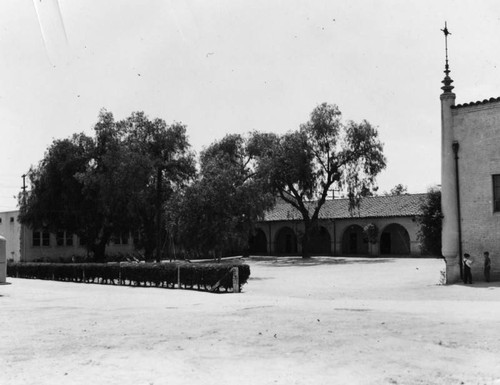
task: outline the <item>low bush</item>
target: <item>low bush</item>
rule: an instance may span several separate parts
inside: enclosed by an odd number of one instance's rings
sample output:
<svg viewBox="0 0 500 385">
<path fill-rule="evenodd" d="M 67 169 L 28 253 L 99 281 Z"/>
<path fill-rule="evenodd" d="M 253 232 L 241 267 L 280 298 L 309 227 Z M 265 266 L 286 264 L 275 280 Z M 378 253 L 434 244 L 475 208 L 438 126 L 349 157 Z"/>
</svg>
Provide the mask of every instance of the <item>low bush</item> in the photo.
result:
<svg viewBox="0 0 500 385">
<path fill-rule="evenodd" d="M 250 275 L 250 268 L 247 264 L 229 263 L 115 263 L 104 264 L 92 263 L 47 263 L 32 262 L 28 263 L 7 263 L 7 275 L 11 277 L 94 283 L 160 287 L 194 289 L 210 291 L 220 291 L 221 288 L 228 291 L 233 289 L 233 279 L 232 268 L 238 268 L 240 290 L 247 282 Z"/>
</svg>

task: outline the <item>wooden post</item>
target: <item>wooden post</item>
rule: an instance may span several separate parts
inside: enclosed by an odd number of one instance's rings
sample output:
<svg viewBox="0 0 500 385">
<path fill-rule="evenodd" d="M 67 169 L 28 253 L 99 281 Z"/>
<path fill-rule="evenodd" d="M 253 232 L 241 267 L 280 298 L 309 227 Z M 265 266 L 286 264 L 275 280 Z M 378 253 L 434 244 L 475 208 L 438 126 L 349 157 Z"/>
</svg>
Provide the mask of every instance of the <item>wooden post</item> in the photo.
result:
<svg viewBox="0 0 500 385">
<path fill-rule="evenodd" d="M 233 291 L 234 293 L 238 293 L 240 292 L 239 281 L 239 271 L 238 267 L 233 267 Z"/>
<path fill-rule="evenodd" d="M 180 266 L 178 265 L 177 273 L 177 277 L 178 289 L 182 288 L 181 287 L 180 271 Z"/>
<path fill-rule="evenodd" d="M 6 245 L 6 240 L 4 237 L 0 236 L 0 284 L 6 283 L 7 271 L 7 264 Z"/>
</svg>

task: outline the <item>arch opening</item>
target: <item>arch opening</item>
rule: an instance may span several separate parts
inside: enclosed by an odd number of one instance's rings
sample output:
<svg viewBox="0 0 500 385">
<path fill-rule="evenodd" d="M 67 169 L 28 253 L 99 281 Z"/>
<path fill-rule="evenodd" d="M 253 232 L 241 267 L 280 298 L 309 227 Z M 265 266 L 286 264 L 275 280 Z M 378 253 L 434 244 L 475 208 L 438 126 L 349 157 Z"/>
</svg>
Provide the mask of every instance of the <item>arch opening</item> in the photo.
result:
<svg viewBox="0 0 500 385">
<path fill-rule="evenodd" d="M 289 227 L 283 227 L 277 232 L 275 246 L 277 254 L 297 254 L 297 237 L 294 231 Z"/>
<path fill-rule="evenodd" d="M 360 225 L 353 224 L 346 228 L 343 234 L 342 239 L 342 253 L 348 255 L 369 255 L 368 243 L 364 241 L 363 229 Z"/>
<path fill-rule="evenodd" d="M 256 229 L 254 233 L 255 234 L 252 234 L 249 240 L 249 250 L 250 254 L 266 254 L 267 252 L 267 239 L 266 235 L 262 229 Z"/>
<path fill-rule="evenodd" d="M 381 234 L 380 239 L 380 254 L 391 255 L 409 255 L 411 252 L 410 243 L 410 239 L 409 234 L 405 227 L 401 225 L 396 223 L 392 223 L 384 228 Z"/>
<path fill-rule="evenodd" d="M 312 231 L 310 238 L 309 249 L 311 254 L 324 254 L 328 255 L 331 254 L 331 238 L 329 233 L 327 229 L 322 226 L 318 226 Z"/>
</svg>

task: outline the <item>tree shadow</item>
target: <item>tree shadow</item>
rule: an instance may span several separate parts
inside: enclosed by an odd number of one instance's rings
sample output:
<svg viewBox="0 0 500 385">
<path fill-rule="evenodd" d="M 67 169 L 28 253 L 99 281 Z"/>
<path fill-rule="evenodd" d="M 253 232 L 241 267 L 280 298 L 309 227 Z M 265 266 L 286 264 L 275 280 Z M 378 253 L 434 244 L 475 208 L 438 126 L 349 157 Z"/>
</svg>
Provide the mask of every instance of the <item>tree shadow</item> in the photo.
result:
<svg viewBox="0 0 500 385">
<path fill-rule="evenodd" d="M 390 258 L 373 258 L 351 257 L 313 257 L 305 259 L 301 257 L 292 256 L 274 257 L 250 257 L 247 260 L 258 263 L 262 263 L 268 266 L 282 267 L 287 266 L 307 266 L 330 265 L 364 264 L 394 263 L 394 259 Z"/>
<path fill-rule="evenodd" d="M 477 281 L 479 282 L 475 282 L 472 284 L 465 284 L 462 282 L 457 282 L 457 284 L 463 286 L 468 287 L 472 289 L 487 289 L 500 288 L 500 281 L 487 282 L 483 281 Z"/>
</svg>

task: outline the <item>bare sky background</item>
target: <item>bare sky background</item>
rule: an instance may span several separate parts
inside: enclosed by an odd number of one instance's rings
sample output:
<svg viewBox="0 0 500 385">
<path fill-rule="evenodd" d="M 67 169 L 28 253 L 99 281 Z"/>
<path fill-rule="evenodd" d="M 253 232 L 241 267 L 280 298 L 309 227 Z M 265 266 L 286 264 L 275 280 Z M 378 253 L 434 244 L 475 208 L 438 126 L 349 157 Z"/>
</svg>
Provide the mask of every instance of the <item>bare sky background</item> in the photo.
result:
<svg viewBox="0 0 500 385">
<path fill-rule="evenodd" d="M 247 133 L 252 130 L 282 132 L 298 129 L 318 103 L 337 103 L 345 119 L 367 120 L 378 127 L 389 165 L 378 179 L 381 193 L 402 182 L 412 192 L 425 192 L 428 187 L 440 183 L 440 89 L 444 66 L 444 39 L 441 30 L 448 21 L 450 66 L 458 104 L 500 96 L 500 1 L 364 1 L 342 0 L 315 1 L 225 0 L 218 1 L 116 0 L 1 0 L 0 5 L 0 210 L 16 209 L 15 198 L 22 184 L 21 175 L 40 160 L 52 141 L 83 131 L 90 135 L 100 109 L 105 108 L 121 119 L 136 111 L 143 111 L 151 118 L 160 117 L 169 123 L 180 121 L 187 125 L 190 142 L 195 152 L 228 133 Z"/>
</svg>

